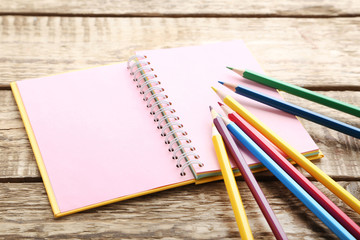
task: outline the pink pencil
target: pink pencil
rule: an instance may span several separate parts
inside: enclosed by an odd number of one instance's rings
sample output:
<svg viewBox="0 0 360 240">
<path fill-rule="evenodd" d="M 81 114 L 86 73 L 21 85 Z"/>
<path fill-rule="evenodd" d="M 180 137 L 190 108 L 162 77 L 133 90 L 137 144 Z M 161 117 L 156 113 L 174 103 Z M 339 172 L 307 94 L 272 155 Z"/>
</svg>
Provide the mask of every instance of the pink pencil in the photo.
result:
<svg viewBox="0 0 360 240">
<path fill-rule="evenodd" d="M 268 140 L 245 120 L 239 115 L 231 109 L 225 105 L 219 102 L 219 104 L 223 110 L 234 123 L 240 128 L 265 152 L 286 172 L 310 195 L 327 211 L 346 229 L 357 239 L 360 239 L 360 227 L 342 211 L 329 199 L 293 166 Z"/>
</svg>

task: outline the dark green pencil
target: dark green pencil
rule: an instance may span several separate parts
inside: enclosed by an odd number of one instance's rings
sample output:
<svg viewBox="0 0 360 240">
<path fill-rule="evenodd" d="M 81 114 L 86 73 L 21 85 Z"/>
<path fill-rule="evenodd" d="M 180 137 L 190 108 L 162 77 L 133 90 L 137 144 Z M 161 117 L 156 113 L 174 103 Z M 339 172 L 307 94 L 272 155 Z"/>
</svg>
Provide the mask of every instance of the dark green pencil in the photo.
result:
<svg viewBox="0 0 360 240">
<path fill-rule="evenodd" d="M 360 117 L 360 108 L 356 106 L 331 98 L 301 87 L 281 81 L 255 72 L 250 70 L 243 70 L 237 69 L 230 67 L 226 67 L 235 72 L 241 76 L 245 78 L 267 86 L 278 89 L 297 96 L 306 99 L 341 111 L 355 116 Z"/>
</svg>

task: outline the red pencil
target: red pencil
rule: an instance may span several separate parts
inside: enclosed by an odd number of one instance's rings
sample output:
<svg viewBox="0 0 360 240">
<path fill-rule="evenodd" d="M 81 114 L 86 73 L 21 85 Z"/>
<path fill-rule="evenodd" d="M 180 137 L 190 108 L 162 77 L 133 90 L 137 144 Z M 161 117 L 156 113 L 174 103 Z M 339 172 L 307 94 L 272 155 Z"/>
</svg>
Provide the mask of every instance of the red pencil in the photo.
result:
<svg viewBox="0 0 360 240">
<path fill-rule="evenodd" d="M 357 239 L 360 239 L 360 227 L 342 211 L 305 177 L 271 144 L 269 144 L 269 141 L 251 125 L 239 115 L 231 109 L 225 105 L 219 102 L 219 104 L 223 110 L 233 122 L 237 125 L 262 149 L 286 172 L 306 191 L 327 211 L 346 229 Z"/>
</svg>

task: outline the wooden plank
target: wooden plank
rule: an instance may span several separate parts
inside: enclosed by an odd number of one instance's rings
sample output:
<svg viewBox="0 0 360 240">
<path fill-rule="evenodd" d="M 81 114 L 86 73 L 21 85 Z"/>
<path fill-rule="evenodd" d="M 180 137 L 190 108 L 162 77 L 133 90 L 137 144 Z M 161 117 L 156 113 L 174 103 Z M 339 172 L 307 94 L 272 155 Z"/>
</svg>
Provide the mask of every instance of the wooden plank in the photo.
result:
<svg viewBox="0 0 360 240">
<path fill-rule="evenodd" d="M 270 16 L 335 16 L 354 15 L 360 13 L 360 6 L 359 2 L 354 0 L 338 1 L 325 0 L 320 2 L 315 0 L 305 1 L 295 1 L 287 0 L 277 4 L 273 1 L 269 0 L 261 1 L 255 1 L 247 0 L 239 2 L 237 1 L 212 1 L 208 0 L 198 1 L 186 1 L 172 0 L 165 3 L 160 0 L 144 1 L 132 1 L 128 0 L 122 1 L 116 0 L 100 1 L 102 0 L 80 1 L 66 1 L 44 0 L 33 2 L 22 0 L 3 0 L 0 9 L 0 13 L 5 14 L 53 14 L 76 15 L 105 15 L 128 16 L 227 16 L 259 15 Z"/>
<path fill-rule="evenodd" d="M 354 90 L 359 89 L 360 63 L 360 30 L 360 18 L 303 19 L 299 18 L 160 18 L 131 18 L 45 17 L 1 16 L 0 21 L 0 87 L 9 88 L 9 82 L 26 78 L 38 77 L 81 68 L 85 68 L 125 60 L 137 50 L 176 47 L 237 39 L 242 38 L 269 75 L 285 81 L 313 88 L 337 88 Z"/>
<path fill-rule="evenodd" d="M 325 157 L 319 161 L 316 161 L 316 165 L 325 172 L 334 178 L 341 179 L 356 177 L 357 179 L 359 177 L 360 169 L 358 165 L 358 161 L 360 158 L 360 141 L 357 139 L 331 129 L 322 126 L 304 119 L 299 119 L 325 155 Z M 359 118 L 319 104 L 282 92 L 282 94 L 286 100 L 300 106 L 332 118 L 360 128 L 360 123 Z M 328 92 L 318 92 L 320 93 L 333 98 L 358 106 L 360 102 L 360 92 L 345 91 L 341 92 L 330 91 Z M 346 168 L 347 169 L 348 175 L 340 173 Z M 299 169 L 307 176 L 311 176 L 302 169 Z M 348 166 L 352 166 L 349 169 Z"/>
<path fill-rule="evenodd" d="M 83 239 L 148 239 L 152 238 L 173 239 L 239 239 L 239 234 L 223 181 L 195 186 L 191 185 L 117 203 L 54 220 L 42 183 L 0 183 L 0 204 L 1 208 L 0 223 L 0 238 L 11 239 L 38 238 Z M 272 182 L 259 182 L 262 189 L 286 233 L 290 239 L 337 239 L 335 235 L 311 212 L 282 185 L 278 181 Z M 257 205 L 243 181 L 238 181 L 239 188 L 255 239 L 272 239 L 273 236 Z M 331 199 L 348 215 L 356 222 L 360 223 L 360 216 L 330 195 Z M 360 182 L 341 182 L 341 184 L 357 195 L 360 190 Z M 328 194 L 320 185 L 316 184 L 322 190 Z"/>
<path fill-rule="evenodd" d="M 9 90 L 2 90 L 0 93 L 0 165 L 0 180 L 5 181 L 17 181 L 26 178 L 40 178 L 31 148 L 13 96 Z M 328 174 L 336 179 L 354 179 L 358 180 L 360 177 L 360 167 L 357 160 L 360 159 L 360 142 L 359 140 L 318 125 L 314 123 L 303 120 L 304 126 L 310 133 L 313 138 L 326 157 L 315 162 L 320 168 Z M 318 104 L 307 104 L 306 100 L 300 99 L 286 94 L 286 99 L 290 100 L 294 103 L 311 109 L 312 110 L 348 123 L 355 126 L 360 127 L 360 123 L 357 118 L 322 106 Z M 360 92 L 354 92 L 346 91 L 344 92 L 321 92 L 324 94 L 354 104 L 360 103 Z M 272 174 L 261 174 L 267 176 Z"/>
</svg>

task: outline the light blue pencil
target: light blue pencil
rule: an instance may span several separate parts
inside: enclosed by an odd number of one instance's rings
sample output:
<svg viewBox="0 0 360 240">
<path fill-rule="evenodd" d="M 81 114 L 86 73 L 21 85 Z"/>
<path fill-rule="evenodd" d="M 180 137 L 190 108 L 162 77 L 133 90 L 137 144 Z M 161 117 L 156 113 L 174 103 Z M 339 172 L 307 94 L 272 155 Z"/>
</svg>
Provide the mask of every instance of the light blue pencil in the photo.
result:
<svg viewBox="0 0 360 240">
<path fill-rule="evenodd" d="M 271 172 L 301 201 L 332 231 L 336 234 L 335 235 L 341 239 L 356 239 L 337 221 L 318 203 L 279 166 L 249 137 L 234 123 L 227 118 L 226 117 L 222 117 L 230 132 Z"/>
</svg>

